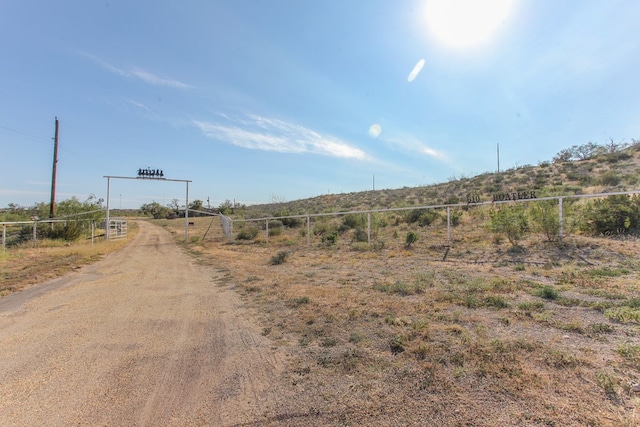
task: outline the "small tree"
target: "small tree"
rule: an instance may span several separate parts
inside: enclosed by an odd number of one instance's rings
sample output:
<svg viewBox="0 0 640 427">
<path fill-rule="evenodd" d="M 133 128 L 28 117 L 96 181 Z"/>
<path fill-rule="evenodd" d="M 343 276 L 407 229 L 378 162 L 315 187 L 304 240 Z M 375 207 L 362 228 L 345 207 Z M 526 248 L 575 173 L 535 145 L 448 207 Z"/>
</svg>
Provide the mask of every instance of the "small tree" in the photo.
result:
<svg viewBox="0 0 640 427">
<path fill-rule="evenodd" d="M 418 233 L 417 233 L 413 231 L 409 231 L 406 236 L 405 243 L 405 247 L 409 248 L 417 241 L 419 237 Z"/>
<path fill-rule="evenodd" d="M 523 239 L 526 234 L 529 230 L 529 223 L 527 213 L 522 203 L 511 206 L 503 206 L 492 212 L 489 224 L 490 231 L 495 234 L 504 234 L 513 246 L 518 246 L 519 241 Z"/>
<path fill-rule="evenodd" d="M 158 219 L 167 218 L 170 212 L 171 212 L 169 208 L 161 205 L 159 203 L 154 201 L 155 202 L 144 204 L 140 207 L 140 212 L 145 215 L 151 215 L 154 219 Z"/>
</svg>

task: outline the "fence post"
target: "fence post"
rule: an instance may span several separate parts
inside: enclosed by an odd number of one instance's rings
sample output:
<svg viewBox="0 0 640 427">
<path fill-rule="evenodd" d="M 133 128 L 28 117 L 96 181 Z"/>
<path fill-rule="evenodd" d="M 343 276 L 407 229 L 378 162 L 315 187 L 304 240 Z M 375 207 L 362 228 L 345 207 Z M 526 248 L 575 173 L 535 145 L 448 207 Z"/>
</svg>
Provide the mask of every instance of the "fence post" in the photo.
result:
<svg viewBox="0 0 640 427">
<path fill-rule="evenodd" d="M 266 228 L 266 245 L 268 245 L 269 241 L 269 219 L 265 220 L 266 225 L 265 230 Z"/>
<path fill-rule="evenodd" d="M 6 251 L 6 224 L 3 224 L 2 227 L 2 241 L 3 251 Z"/>
<path fill-rule="evenodd" d="M 370 244 L 371 236 L 371 214 L 369 211 L 367 214 L 367 243 Z"/>
<path fill-rule="evenodd" d="M 558 197 L 559 207 L 559 243 L 562 244 L 563 236 L 563 197 Z"/>
<path fill-rule="evenodd" d="M 33 233 L 32 237 L 33 241 L 33 245 L 34 249 L 36 247 L 37 233 L 36 234 L 37 226 L 37 221 L 34 221 L 33 228 Z"/>
<path fill-rule="evenodd" d="M 94 245 L 95 227 L 95 221 L 92 221 L 91 226 L 91 240 L 92 246 Z"/>
<path fill-rule="evenodd" d="M 311 216 L 307 215 L 307 246 L 310 247 L 310 217 Z"/>
<path fill-rule="evenodd" d="M 450 214 L 450 208 L 448 205 L 446 209 L 447 215 L 447 245 L 450 246 L 451 242 L 451 233 Z"/>
</svg>

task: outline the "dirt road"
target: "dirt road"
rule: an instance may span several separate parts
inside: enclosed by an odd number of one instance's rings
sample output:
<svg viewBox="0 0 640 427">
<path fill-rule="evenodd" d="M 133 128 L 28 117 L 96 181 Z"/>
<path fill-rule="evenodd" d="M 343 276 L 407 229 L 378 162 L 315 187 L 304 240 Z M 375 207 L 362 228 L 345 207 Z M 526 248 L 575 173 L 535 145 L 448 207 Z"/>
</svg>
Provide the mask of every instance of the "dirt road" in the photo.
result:
<svg viewBox="0 0 640 427">
<path fill-rule="evenodd" d="M 257 325 L 251 323 L 239 297 L 221 284 L 219 271 L 197 265 L 173 243 L 171 235 L 163 229 L 141 221 L 138 235 L 126 248 L 93 265 L 62 278 L 0 300 L 0 426 L 45 425 L 199 425 L 230 426 L 257 423 L 270 405 L 266 391 L 280 370 L 284 359 L 273 351 Z"/>
</svg>

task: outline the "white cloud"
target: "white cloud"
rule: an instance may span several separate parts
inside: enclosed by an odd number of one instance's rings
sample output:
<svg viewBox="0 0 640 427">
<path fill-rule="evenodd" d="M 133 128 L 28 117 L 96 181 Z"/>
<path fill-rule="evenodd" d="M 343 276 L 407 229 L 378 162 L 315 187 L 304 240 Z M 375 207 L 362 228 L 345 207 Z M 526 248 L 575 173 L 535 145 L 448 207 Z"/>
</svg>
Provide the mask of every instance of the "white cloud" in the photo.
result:
<svg viewBox="0 0 640 427">
<path fill-rule="evenodd" d="M 168 79 L 159 77 L 151 73 L 136 67 L 135 67 L 130 70 L 130 74 L 151 85 L 164 86 L 176 88 L 181 89 L 188 89 L 192 88 L 192 86 L 181 82 L 176 80 Z"/>
<path fill-rule="evenodd" d="M 233 118 L 220 114 L 221 119 L 225 119 L 225 123 L 198 121 L 192 121 L 207 137 L 248 149 L 279 152 L 284 153 L 309 153 L 341 158 L 350 158 L 362 160 L 369 158 L 365 152 L 358 148 L 330 135 L 324 135 L 299 125 L 255 115 L 248 115 L 243 118 Z"/>
<path fill-rule="evenodd" d="M 128 70 L 126 70 L 116 67 L 93 55 L 82 52 L 83 55 L 107 70 L 122 77 L 138 79 L 150 85 L 170 87 L 180 89 L 190 89 L 194 87 L 187 84 L 176 80 L 160 77 L 152 73 L 137 67 L 133 67 Z"/>
</svg>

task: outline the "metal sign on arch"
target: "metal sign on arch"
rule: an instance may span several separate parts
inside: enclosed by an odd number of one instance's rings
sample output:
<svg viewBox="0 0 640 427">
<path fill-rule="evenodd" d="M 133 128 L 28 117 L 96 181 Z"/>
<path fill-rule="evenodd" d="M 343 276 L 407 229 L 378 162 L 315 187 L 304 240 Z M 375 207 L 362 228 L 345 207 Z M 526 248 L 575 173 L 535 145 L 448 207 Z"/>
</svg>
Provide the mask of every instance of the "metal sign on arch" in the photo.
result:
<svg viewBox="0 0 640 427">
<path fill-rule="evenodd" d="M 112 176 L 102 176 L 107 179 L 106 215 L 106 226 L 109 227 L 110 221 L 110 180 L 113 179 L 136 180 L 148 180 L 178 182 L 183 182 L 186 184 L 185 207 L 185 241 L 188 242 L 189 237 L 188 233 L 189 219 L 188 215 L 189 197 L 189 184 L 192 180 L 172 179 L 164 178 L 164 172 L 159 169 L 151 169 L 147 168 L 145 169 L 138 169 L 138 177 Z M 109 234 L 108 232 L 105 239 L 109 240 Z"/>
</svg>

